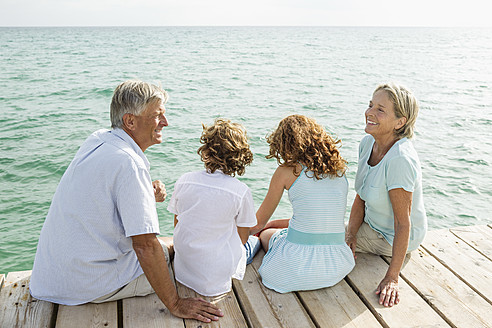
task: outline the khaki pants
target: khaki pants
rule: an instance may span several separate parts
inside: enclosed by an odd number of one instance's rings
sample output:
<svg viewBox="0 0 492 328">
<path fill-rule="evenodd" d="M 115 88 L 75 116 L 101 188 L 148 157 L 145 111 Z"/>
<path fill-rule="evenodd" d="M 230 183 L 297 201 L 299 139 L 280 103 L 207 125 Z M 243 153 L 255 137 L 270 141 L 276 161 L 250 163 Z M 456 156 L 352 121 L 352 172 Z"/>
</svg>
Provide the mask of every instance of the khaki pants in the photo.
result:
<svg viewBox="0 0 492 328">
<path fill-rule="evenodd" d="M 108 294 L 91 301 L 91 303 L 99 303 L 115 301 L 121 299 L 137 296 L 145 296 L 154 293 L 154 291 L 147 279 L 144 273 L 119 289 Z M 170 258 L 167 246 L 160 240 L 159 240 L 164 251 L 171 279 L 174 281 L 173 271 L 172 270 Z"/>
<path fill-rule="evenodd" d="M 377 232 L 370 227 L 366 222 L 363 222 L 358 231 L 356 236 L 357 240 L 356 248 L 356 252 L 365 253 L 369 253 L 379 255 L 387 256 L 392 257 L 392 246 L 386 240 L 381 233 Z M 404 262 L 403 267 L 407 264 L 411 256 L 411 252 L 408 252 L 405 258 Z"/>
</svg>

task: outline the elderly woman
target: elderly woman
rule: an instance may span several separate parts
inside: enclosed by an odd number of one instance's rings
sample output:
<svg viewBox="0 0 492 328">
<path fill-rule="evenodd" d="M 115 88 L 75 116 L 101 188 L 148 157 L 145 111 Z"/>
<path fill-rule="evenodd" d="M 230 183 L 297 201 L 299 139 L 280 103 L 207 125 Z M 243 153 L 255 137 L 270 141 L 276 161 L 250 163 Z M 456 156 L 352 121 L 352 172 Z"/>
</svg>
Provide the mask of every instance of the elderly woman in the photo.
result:
<svg viewBox="0 0 492 328">
<path fill-rule="evenodd" d="M 421 169 L 418 155 L 409 139 L 413 136 L 414 125 L 418 114 L 418 104 L 412 93 L 403 87 L 395 84 L 385 84 L 377 87 L 365 113 L 366 124 L 365 131 L 368 135 L 364 137 L 360 143 L 358 169 L 355 182 L 356 196 L 351 211 L 346 233 L 346 242 L 352 250 L 355 257 L 355 252 L 370 253 L 392 257 L 387 273 L 377 287 L 376 292 L 379 297 L 379 303 L 385 306 L 392 306 L 400 301 L 398 282 L 399 274 L 407 254 L 418 248 L 424 237 L 427 229 L 427 220 L 422 196 Z"/>
</svg>

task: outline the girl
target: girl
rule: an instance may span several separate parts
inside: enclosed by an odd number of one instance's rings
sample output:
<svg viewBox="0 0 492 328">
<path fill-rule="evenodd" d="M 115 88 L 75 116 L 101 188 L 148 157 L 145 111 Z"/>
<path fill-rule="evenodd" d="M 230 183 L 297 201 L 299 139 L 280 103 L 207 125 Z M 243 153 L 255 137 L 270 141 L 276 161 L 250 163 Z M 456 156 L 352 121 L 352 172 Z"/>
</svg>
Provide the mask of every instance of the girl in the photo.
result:
<svg viewBox="0 0 492 328">
<path fill-rule="evenodd" d="M 249 228 L 257 224 L 251 191 L 246 185 L 235 178 L 235 174 L 242 175 L 245 171 L 245 166 L 250 164 L 254 158 L 247 141 L 246 131 L 241 125 L 222 119 L 216 119 L 213 125 L 208 127 L 204 125 L 200 141 L 203 145 L 197 150 L 205 166 L 205 171 L 186 173 L 177 180 L 168 208 L 175 216 L 174 246 L 175 252 L 174 264 L 176 280 L 205 296 L 215 296 L 231 291 L 231 278 L 243 279 L 246 263 L 246 252 L 243 246 L 249 235 Z"/>
<path fill-rule="evenodd" d="M 264 228 L 260 235 L 260 240 L 266 253 L 259 271 L 264 285 L 281 293 L 300 290 L 309 290 L 332 286 L 345 277 L 353 268 L 355 263 L 353 254 L 344 240 L 344 219 L 346 208 L 348 185 L 345 175 L 346 161 L 341 157 L 336 145 L 341 141 L 336 141 L 313 119 L 300 115 L 292 115 L 283 119 L 276 130 L 266 138 L 271 147 L 267 158 L 276 158 L 279 165 L 272 177 L 267 195 L 256 214 L 258 223 L 252 230 L 252 234 Z M 284 189 L 288 191 L 289 198 L 293 209 L 292 219 L 272 221 L 265 225 L 274 212 L 282 196 Z"/>
</svg>

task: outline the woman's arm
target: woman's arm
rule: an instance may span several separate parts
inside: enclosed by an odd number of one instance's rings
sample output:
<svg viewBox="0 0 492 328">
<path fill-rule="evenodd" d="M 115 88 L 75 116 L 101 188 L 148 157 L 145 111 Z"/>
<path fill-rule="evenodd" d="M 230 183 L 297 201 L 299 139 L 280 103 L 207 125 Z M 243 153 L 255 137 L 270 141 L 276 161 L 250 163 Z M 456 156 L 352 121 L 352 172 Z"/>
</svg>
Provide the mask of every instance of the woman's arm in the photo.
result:
<svg viewBox="0 0 492 328">
<path fill-rule="evenodd" d="M 393 210 L 394 216 L 395 237 L 394 237 L 391 262 L 385 276 L 377 288 L 376 293 L 380 295 L 379 303 L 385 306 L 392 306 L 399 303 L 400 299 L 398 284 L 398 277 L 405 258 L 409 243 L 411 223 L 410 218 L 412 199 L 412 192 L 407 192 L 402 188 L 398 188 L 389 191 L 389 195 Z"/>
<path fill-rule="evenodd" d="M 356 235 L 359 229 L 363 222 L 365 214 L 365 203 L 357 193 L 351 209 L 345 240 L 347 244 L 351 249 L 355 258 L 355 252 L 357 241 Z"/>
<path fill-rule="evenodd" d="M 177 217 L 177 216 L 178 215 L 174 215 L 174 226 L 175 228 L 178 222 Z"/>
<path fill-rule="evenodd" d="M 285 167 L 279 166 L 274 173 L 271 179 L 269 189 L 265 198 L 260 207 L 256 213 L 258 224 L 254 227 L 251 228 L 251 233 L 254 234 L 262 230 L 265 226 L 268 221 L 273 214 L 280 201 L 287 183 L 290 176 L 290 181 L 294 177 L 295 181 L 295 177 L 293 174 L 293 167 Z M 294 182 L 292 180 L 291 184 Z"/>
</svg>

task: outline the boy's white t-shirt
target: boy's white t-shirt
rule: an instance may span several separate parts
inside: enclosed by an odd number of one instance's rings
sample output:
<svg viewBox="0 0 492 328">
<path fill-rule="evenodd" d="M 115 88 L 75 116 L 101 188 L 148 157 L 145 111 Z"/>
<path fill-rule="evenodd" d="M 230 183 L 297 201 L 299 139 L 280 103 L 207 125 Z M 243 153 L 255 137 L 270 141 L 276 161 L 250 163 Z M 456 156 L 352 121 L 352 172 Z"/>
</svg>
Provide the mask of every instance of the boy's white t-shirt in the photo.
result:
<svg viewBox="0 0 492 328">
<path fill-rule="evenodd" d="M 185 173 L 179 178 L 174 187 L 174 191 L 167 210 L 177 215 L 178 222 L 174 231 L 174 241 L 175 257 L 174 262 L 175 276 L 178 281 L 205 296 L 213 296 L 222 294 L 230 291 L 232 285 L 231 278 L 242 279 L 244 275 L 246 264 L 245 250 L 237 232 L 237 227 L 251 227 L 257 224 L 252 195 L 248 186 L 235 178 L 218 171 L 211 173 L 204 171 Z"/>
</svg>

